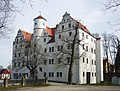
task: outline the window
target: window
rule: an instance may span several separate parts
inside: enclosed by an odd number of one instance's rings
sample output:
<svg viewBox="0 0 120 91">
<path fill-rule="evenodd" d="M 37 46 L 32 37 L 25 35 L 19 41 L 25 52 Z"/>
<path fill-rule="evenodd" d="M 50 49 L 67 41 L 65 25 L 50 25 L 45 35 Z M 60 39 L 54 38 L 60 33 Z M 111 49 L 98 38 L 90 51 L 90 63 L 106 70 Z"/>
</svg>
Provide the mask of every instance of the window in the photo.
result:
<svg viewBox="0 0 120 91">
<path fill-rule="evenodd" d="M 14 57 L 17 57 L 16 53 L 15 52 Z"/>
<path fill-rule="evenodd" d="M 83 58 L 83 63 L 85 63 L 84 56 Z"/>
<path fill-rule="evenodd" d="M 37 25 L 36 21 L 35 24 L 36 25 Z"/>
<path fill-rule="evenodd" d="M 83 72 L 83 77 L 85 77 L 85 72 Z"/>
<path fill-rule="evenodd" d="M 57 72 L 57 77 L 59 77 L 59 72 Z"/>
<path fill-rule="evenodd" d="M 84 49 L 84 43 L 82 46 L 84 51 L 85 47 Z"/>
<path fill-rule="evenodd" d="M 39 66 L 39 71 L 43 72 L 42 71 L 42 68 L 40 67 Z"/>
<path fill-rule="evenodd" d="M 46 38 L 44 38 L 44 42 L 46 42 Z"/>
<path fill-rule="evenodd" d="M 51 73 L 49 71 L 49 77 L 51 77 Z"/>
<path fill-rule="evenodd" d="M 16 62 L 14 62 L 14 67 L 16 67 Z"/>
<path fill-rule="evenodd" d="M 20 44 L 20 47 L 22 47 L 22 44 Z"/>
<path fill-rule="evenodd" d="M 96 54 L 95 48 L 94 50 L 94 54 Z"/>
<path fill-rule="evenodd" d="M 60 72 L 60 77 L 62 77 L 62 72 Z"/>
<path fill-rule="evenodd" d="M 64 29 L 64 25 L 62 25 L 62 29 Z"/>
<path fill-rule="evenodd" d="M 54 59 L 51 59 L 52 62 L 50 63 L 54 64 Z"/>
<path fill-rule="evenodd" d="M 44 77 L 46 77 L 46 72 L 44 72 Z"/>
<path fill-rule="evenodd" d="M 52 71 L 51 75 L 52 73 L 52 77 L 54 77 L 54 73 Z"/>
<path fill-rule="evenodd" d="M 49 64 L 51 64 L 51 59 L 49 59 Z"/>
<path fill-rule="evenodd" d="M 92 71 L 92 78 L 94 76 Z"/>
<path fill-rule="evenodd" d="M 45 26 L 45 23 L 42 24 Z"/>
<path fill-rule="evenodd" d="M 25 66 L 26 63 L 25 62 L 24 60 L 22 65 Z"/>
<path fill-rule="evenodd" d="M 86 39 L 88 39 L 88 35 L 86 35 Z"/>
<path fill-rule="evenodd" d="M 17 43 L 19 41 L 17 38 Z"/>
<path fill-rule="evenodd" d="M 54 52 L 54 47 L 52 47 L 52 52 Z"/>
<path fill-rule="evenodd" d="M 51 47 L 49 47 L 49 52 L 51 52 Z"/>
<path fill-rule="evenodd" d="M 58 46 L 57 50 L 60 51 L 60 46 Z"/>
<path fill-rule="evenodd" d="M 61 39 L 61 35 L 59 33 L 59 39 Z"/>
<path fill-rule="evenodd" d="M 96 61 L 94 61 L 94 65 L 96 65 Z"/>
<path fill-rule="evenodd" d="M 69 23 L 68 27 L 70 28 L 71 27 L 71 23 Z"/>
<path fill-rule="evenodd" d="M 92 61 L 92 66 L 93 64 L 93 59 Z"/>
<path fill-rule="evenodd" d="M 86 46 L 86 51 L 88 51 L 88 46 Z"/>
<path fill-rule="evenodd" d="M 84 37 L 84 33 L 82 33 L 82 37 Z"/>
<path fill-rule="evenodd" d="M 16 50 L 17 49 L 17 45 L 15 45 Z"/>
<path fill-rule="evenodd" d="M 20 67 L 20 62 L 18 62 L 18 67 Z"/>
<path fill-rule="evenodd" d="M 62 72 L 57 72 L 57 77 L 62 77 Z"/>
<path fill-rule="evenodd" d="M 88 58 L 86 60 L 88 65 Z"/>
<path fill-rule="evenodd" d="M 49 64 L 54 64 L 54 59 L 49 59 Z"/>
<path fill-rule="evenodd" d="M 20 57 L 21 53 L 20 55 L 20 52 L 18 56 Z"/>
<path fill-rule="evenodd" d="M 54 77 L 54 73 L 53 72 L 49 72 L 49 77 Z"/>
<path fill-rule="evenodd" d="M 54 47 L 49 47 L 49 52 L 54 52 Z"/>
<path fill-rule="evenodd" d="M 93 48 L 91 48 L 91 53 L 93 53 Z"/>
<path fill-rule="evenodd" d="M 44 65 L 46 65 L 47 61 L 48 60 L 44 60 Z"/>
<path fill-rule="evenodd" d="M 69 32 L 69 36 L 73 35 L 72 34 L 72 32 Z"/>
<path fill-rule="evenodd" d="M 35 48 L 37 46 L 35 42 L 34 45 Z"/>
<path fill-rule="evenodd" d="M 95 76 L 96 78 L 96 74 L 95 72 Z"/>
<path fill-rule="evenodd" d="M 44 51 L 45 54 L 47 52 L 47 48 L 45 48 Z"/>
<path fill-rule="evenodd" d="M 61 45 L 61 52 L 63 49 L 63 45 Z"/>
<path fill-rule="evenodd" d="M 93 38 L 91 38 L 91 42 L 93 42 Z"/>
<path fill-rule="evenodd" d="M 19 39 L 22 40 L 22 38 Z"/>
</svg>

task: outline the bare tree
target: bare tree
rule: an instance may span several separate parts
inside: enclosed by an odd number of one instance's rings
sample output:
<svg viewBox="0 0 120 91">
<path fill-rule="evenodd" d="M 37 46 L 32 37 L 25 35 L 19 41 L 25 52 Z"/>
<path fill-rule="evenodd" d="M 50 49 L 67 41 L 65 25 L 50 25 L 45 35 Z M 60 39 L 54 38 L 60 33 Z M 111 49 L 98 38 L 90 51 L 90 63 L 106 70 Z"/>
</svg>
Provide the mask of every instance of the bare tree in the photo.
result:
<svg viewBox="0 0 120 91">
<path fill-rule="evenodd" d="M 14 18 L 13 14 L 15 9 L 15 6 L 11 3 L 14 1 L 10 0 L 0 0 L 0 37 L 4 37 L 5 36 L 11 32 L 11 29 L 9 25 L 13 20 Z"/>
<path fill-rule="evenodd" d="M 18 7 L 14 4 L 15 0 L 0 0 L 0 38 L 2 38 L 9 35 L 13 29 L 11 26 L 11 22 L 12 24 L 13 22 L 14 21 L 16 12 L 19 12 L 21 15 L 21 11 L 23 10 L 18 9 L 21 7 Z M 19 3 L 21 4 L 29 2 L 30 5 L 33 10 L 33 2 L 36 0 L 20 0 Z M 41 1 L 43 0 L 41 0 L 39 0 Z M 44 0 L 45 1 L 47 0 Z"/>
<path fill-rule="evenodd" d="M 82 43 L 83 39 L 80 40 L 79 37 L 79 22 L 76 22 L 75 26 L 73 26 L 73 31 L 72 31 L 68 34 L 70 35 L 69 37 L 66 35 L 62 35 L 61 37 L 61 41 L 60 39 L 61 43 L 58 43 L 62 45 L 60 45 L 56 44 L 58 45 L 57 47 L 58 51 L 57 56 L 59 58 L 58 60 L 58 64 L 60 64 L 60 66 L 63 65 L 67 65 L 69 66 L 68 73 L 68 84 L 72 84 L 73 70 L 74 63 L 76 59 L 80 59 L 84 54 L 86 51 L 85 49 L 83 53 L 79 55 L 79 45 L 83 47 L 85 45 Z"/>
<path fill-rule="evenodd" d="M 34 79 L 37 77 L 37 69 L 40 64 L 42 64 L 45 57 L 46 56 L 42 53 L 41 49 L 42 50 L 41 46 L 36 42 L 35 42 L 31 44 L 27 43 L 26 48 L 25 48 L 23 53 L 22 54 L 21 60 L 24 62 L 24 66 L 25 66 L 29 69 L 30 73 L 30 77 Z M 42 67 L 41 70 L 42 72 Z"/>
<path fill-rule="evenodd" d="M 109 9 L 113 9 L 115 12 L 120 6 L 120 0 L 110 0 L 106 2 L 108 3 L 106 4 L 105 5 L 105 6 L 107 10 Z"/>
<path fill-rule="evenodd" d="M 114 63 L 114 68 L 112 72 L 114 72 L 115 70 L 115 72 L 118 71 L 119 71 L 120 63 L 119 59 L 120 53 L 120 41 L 118 37 L 112 34 L 110 34 L 104 33 L 103 36 L 103 41 L 104 55 L 108 61 L 109 58 L 112 62 L 113 65 Z"/>
<path fill-rule="evenodd" d="M 116 54 L 118 43 L 117 44 L 118 37 L 112 34 L 109 34 L 106 32 L 102 34 L 103 39 L 103 43 L 104 55 L 108 61 L 108 59 L 111 59 L 112 61 L 112 63 L 114 63 L 116 56 Z"/>
<path fill-rule="evenodd" d="M 116 13 L 113 13 L 117 15 L 117 13 L 119 14 L 120 4 L 120 0 L 110 0 L 106 1 L 107 2 L 103 5 L 105 5 L 105 10 L 108 10 L 106 11 L 110 10 L 114 11 L 112 12 L 118 12 Z M 120 17 L 115 21 L 110 21 L 109 24 L 110 25 L 112 30 L 114 30 L 112 34 L 120 30 Z"/>
</svg>

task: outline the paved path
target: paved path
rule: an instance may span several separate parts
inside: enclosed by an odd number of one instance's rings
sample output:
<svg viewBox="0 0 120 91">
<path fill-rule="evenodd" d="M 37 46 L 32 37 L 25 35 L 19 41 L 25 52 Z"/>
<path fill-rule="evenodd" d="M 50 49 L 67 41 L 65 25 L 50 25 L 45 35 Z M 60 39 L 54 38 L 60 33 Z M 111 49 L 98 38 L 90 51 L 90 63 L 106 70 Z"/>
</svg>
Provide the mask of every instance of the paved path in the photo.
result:
<svg viewBox="0 0 120 91">
<path fill-rule="evenodd" d="M 13 91 L 120 91 L 120 86 L 96 86 L 82 85 L 56 85 L 58 86 L 53 85 L 52 86 L 42 87 L 30 87 L 20 88 L 16 90 L 10 90 Z"/>
</svg>

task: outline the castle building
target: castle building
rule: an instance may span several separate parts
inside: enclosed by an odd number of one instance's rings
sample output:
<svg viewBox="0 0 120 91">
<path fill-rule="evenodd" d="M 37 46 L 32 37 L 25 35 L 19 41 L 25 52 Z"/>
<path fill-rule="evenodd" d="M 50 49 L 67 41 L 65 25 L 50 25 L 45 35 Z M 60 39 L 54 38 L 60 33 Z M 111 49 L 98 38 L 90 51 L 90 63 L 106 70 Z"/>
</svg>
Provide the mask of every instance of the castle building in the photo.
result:
<svg viewBox="0 0 120 91">
<path fill-rule="evenodd" d="M 12 79 L 21 79 L 22 75 L 25 75 L 29 80 L 30 76 L 30 71 L 26 65 L 27 61 L 32 60 L 32 64 L 37 65 L 37 70 L 36 75 L 38 79 L 45 79 L 45 77 L 47 77 L 49 81 L 66 82 L 68 81 L 68 77 L 69 69 L 71 62 L 71 57 L 73 58 L 72 75 L 72 83 L 83 84 L 91 84 L 102 81 L 102 76 L 104 75 L 100 72 L 103 72 L 102 69 L 100 71 L 99 66 L 101 69 L 102 59 L 101 50 L 101 46 L 100 39 L 96 39 L 87 28 L 87 27 L 83 25 L 83 24 L 71 17 L 69 13 L 66 12 L 62 17 L 62 20 L 53 28 L 49 28 L 47 25 L 47 20 L 42 16 L 41 15 L 35 18 L 34 19 L 34 27 L 33 32 L 32 34 L 27 32 L 20 29 L 19 30 L 15 39 L 13 42 L 13 47 L 12 66 L 13 70 L 12 71 Z M 33 46 L 35 49 L 30 53 L 32 57 L 30 57 L 26 62 L 25 58 L 29 58 L 25 56 L 25 49 L 26 51 L 28 45 L 31 50 L 32 50 Z M 96 77 L 98 72 L 99 81 L 97 81 Z M 36 56 L 36 51 L 39 55 Z M 100 65 L 97 67 L 95 66 Z M 99 70 L 96 69 L 98 68 Z"/>
</svg>

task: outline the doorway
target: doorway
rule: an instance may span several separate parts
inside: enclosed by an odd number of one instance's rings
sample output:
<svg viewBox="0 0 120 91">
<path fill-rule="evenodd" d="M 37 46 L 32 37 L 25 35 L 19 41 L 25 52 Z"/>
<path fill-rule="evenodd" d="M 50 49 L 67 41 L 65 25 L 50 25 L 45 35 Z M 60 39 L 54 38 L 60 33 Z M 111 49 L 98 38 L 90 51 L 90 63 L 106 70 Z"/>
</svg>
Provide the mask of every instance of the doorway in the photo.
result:
<svg viewBox="0 0 120 91">
<path fill-rule="evenodd" d="M 86 79 L 87 84 L 90 84 L 90 72 L 87 72 L 86 75 L 87 76 Z"/>
</svg>

